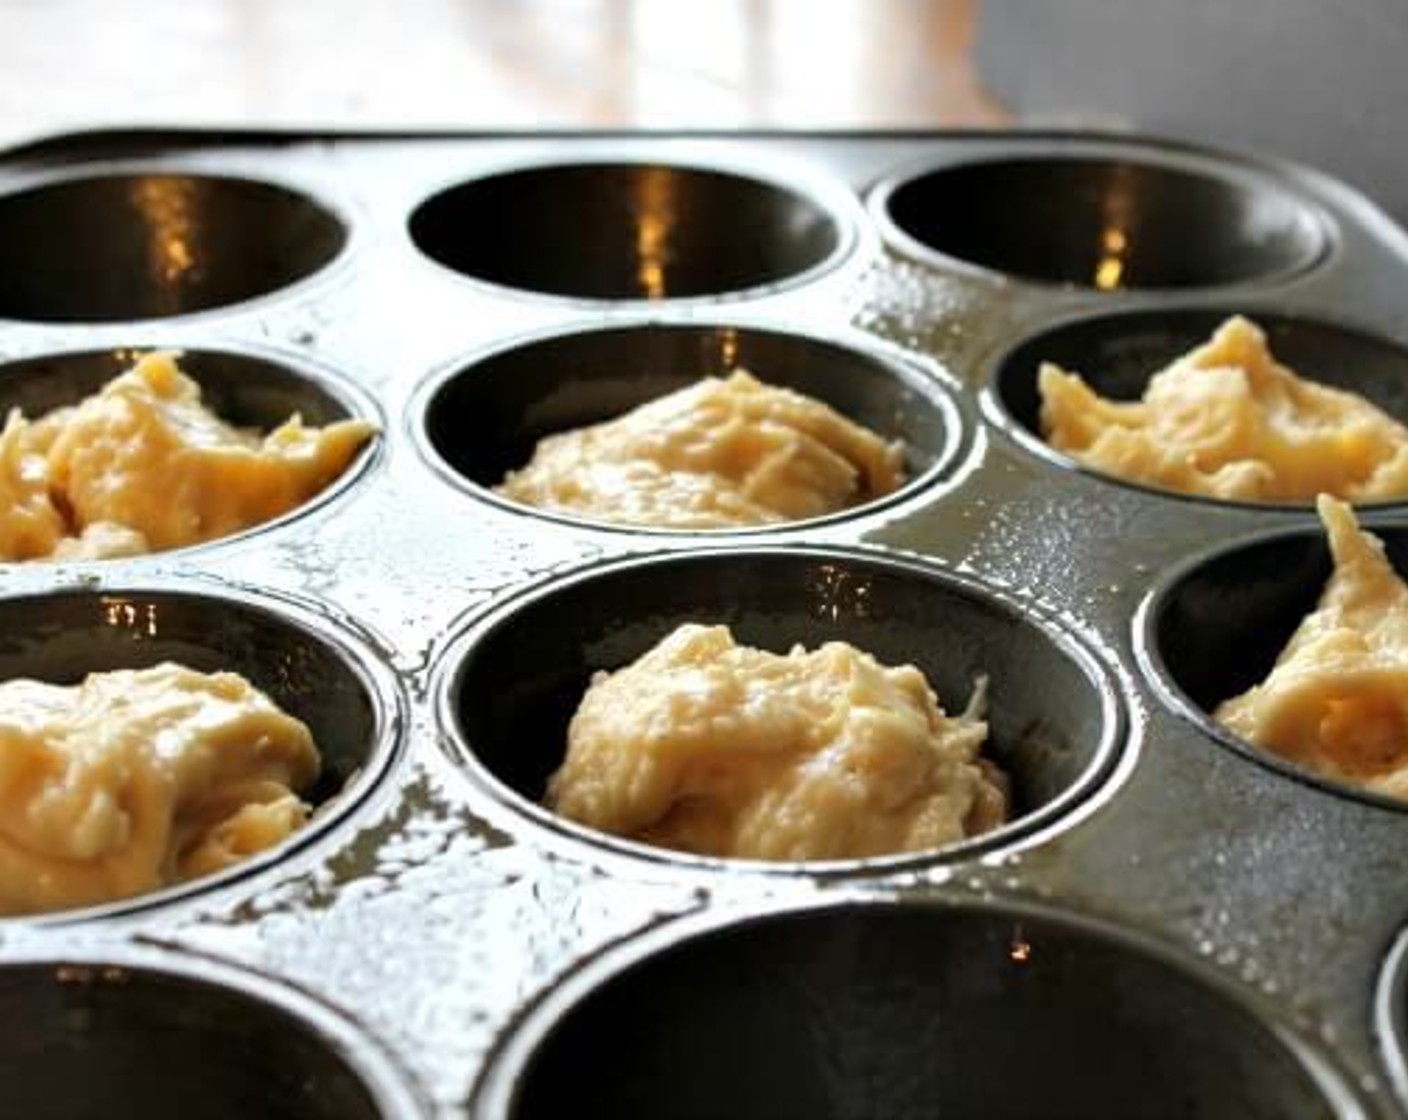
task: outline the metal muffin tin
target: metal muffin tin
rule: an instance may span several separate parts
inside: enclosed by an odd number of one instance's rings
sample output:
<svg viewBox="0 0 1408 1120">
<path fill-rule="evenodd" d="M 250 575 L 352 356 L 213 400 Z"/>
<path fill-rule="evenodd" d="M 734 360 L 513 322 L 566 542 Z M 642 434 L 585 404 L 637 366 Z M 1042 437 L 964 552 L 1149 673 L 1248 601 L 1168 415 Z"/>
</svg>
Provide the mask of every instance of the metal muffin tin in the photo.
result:
<svg viewBox="0 0 1408 1120">
<path fill-rule="evenodd" d="M 0 402 L 33 410 L 79 396 L 138 349 L 179 347 L 212 396 L 249 423 L 298 406 L 310 420 L 364 414 L 382 433 L 333 492 L 282 520 L 227 541 L 137 560 L 0 569 L 0 672 L 57 678 L 177 654 L 245 671 L 319 731 L 332 766 L 315 825 L 288 845 L 226 875 L 134 902 L 0 924 L 0 989 L 15 1076 L 39 1067 L 32 1114 L 83 1116 L 99 1099 L 166 1114 L 347 1116 L 796 1115 L 1387 1117 L 1404 1114 L 1408 809 L 1289 769 L 1210 726 L 1206 709 L 1259 675 L 1329 570 L 1311 509 L 1222 504 L 1150 492 L 1075 467 L 1035 437 L 1035 362 L 1052 356 L 1121 394 L 1234 310 L 1266 322 L 1279 353 L 1311 375 L 1359 389 L 1408 420 L 1408 238 L 1364 197 L 1306 168 L 1146 139 L 1049 134 L 388 135 L 98 133 L 59 138 L 0 156 Z M 947 851 L 806 866 L 690 858 L 592 834 L 536 805 L 569 712 L 591 672 L 623 663 L 683 619 L 726 622 L 772 648 L 839 637 L 926 669 L 950 711 L 988 673 L 995 754 L 1013 771 L 1017 811 L 1008 827 Z M 820 396 L 906 445 L 912 482 L 898 494 L 839 516 L 747 533 L 639 531 L 524 510 L 489 489 L 543 432 L 608 416 L 688 380 L 737 365 Z M 1392 503 L 1364 514 L 1408 569 L 1408 522 Z"/>
</svg>

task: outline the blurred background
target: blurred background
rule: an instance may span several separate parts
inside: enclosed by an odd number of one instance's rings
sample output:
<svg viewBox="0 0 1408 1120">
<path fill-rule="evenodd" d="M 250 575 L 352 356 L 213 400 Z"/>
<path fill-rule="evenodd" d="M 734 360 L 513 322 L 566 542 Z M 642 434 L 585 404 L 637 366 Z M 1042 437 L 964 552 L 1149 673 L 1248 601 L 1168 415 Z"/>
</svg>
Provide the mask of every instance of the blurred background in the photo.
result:
<svg viewBox="0 0 1408 1120">
<path fill-rule="evenodd" d="M 933 128 L 1023 125 L 1130 128 L 1278 154 L 1321 167 L 1364 189 L 1402 218 L 1408 217 L 1408 169 L 1398 127 L 1408 109 L 1408 3 L 1399 0 L 398 0 L 0 0 L 0 146 L 83 127 L 141 124 L 490 129 L 577 128 Z"/>
</svg>

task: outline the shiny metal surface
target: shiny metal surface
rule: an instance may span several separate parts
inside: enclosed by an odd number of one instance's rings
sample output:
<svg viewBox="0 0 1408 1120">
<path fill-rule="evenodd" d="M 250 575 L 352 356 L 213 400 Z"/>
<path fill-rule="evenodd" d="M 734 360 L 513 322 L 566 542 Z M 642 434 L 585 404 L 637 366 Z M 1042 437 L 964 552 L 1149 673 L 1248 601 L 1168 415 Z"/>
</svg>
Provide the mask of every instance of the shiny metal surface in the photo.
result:
<svg viewBox="0 0 1408 1120">
<path fill-rule="evenodd" d="M 308 838 L 228 879 L 136 904 L 0 925 L 0 965 L 39 958 L 94 965 L 136 947 L 292 987 L 389 1053 L 410 1094 L 376 1106 L 385 1116 L 501 1116 L 476 1089 L 495 1054 L 518 1053 L 531 1072 L 542 1007 L 566 1012 L 635 964 L 700 999 L 712 989 L 689 962 L 705 926 L 751 968 L 782 960 L 808 927 L 836 949 L 837 1004 L 904 1038 L 943 984 L 914 950 L 931 941 L 977 952 L 1021 911 L 1094 987 L 1076 1019 L 994 1000 L 993 1030 L 1010 1014 L 1014 1040 L 1069 1031 L 1057 1052 L 1084 1061 L 1080 1037 L 1102 1040 L 1103 997 L 1126 993 L 1141 1024 L 1186 996 L 1191 1011 L 1164 1061 L 1117 1037 L 1111 1084 L 1183 1082 L 1208 1111 L 1243 1107 L 1239 1083 L 1292 1114 L 1384 1119 L 1402 1114 L 1375 1011 L 1387 950 L 1408 920 L 1408 811 L 1323 789 L 1232 748 L 1178 706 L 1150 667 L 1143 625 L 1152 592 L 1178 578 L 1183 604 L 1216 604 L 1163 650 L 1178 688 L 1201 698 L 1215 666 L 1250 672 L 1256 602 L 1236 581 L 1303 598 L 1313 573 L 1282 548 L 1315 535 L 1311 513 L 1173 499 L 1072 469 L 1030 439 L 1035 350 L 1114 357 L 1111 385 L 1227 308 L 1271 321 L 1277 339 L 1326 379 L 1360 384 L 1404 419 L 1397 354 L 1408 342 L 1402 305 L 1408 238 L 1368 201 L 1311 170 L 1138 138 L 1043 134 L 299 136 L 111 133 L 60 140 L 0 157 L 0 200 L 53 183 L 136 176 L 293 183 L 346 224 L 346 248 L 312 278 L 157 323 L 40 321 L 11 311 L 0 325 L 0 404 L 57 400 L 97 373 L 54 357 L 161 345 L 272 361 L 208 367 L 204 376 L 253 421 L 292 402 L 378 417 L 384 433 L 353 479 L 330 500 L 237 539 L 144 560 L 0 569 L 0 659 L 6 675 L 132 652 L 82 622 L 103 598 L 165 603 L 183 648 L 259 670 L 286 656 L 307 670 L 290 702 L 313 704 L 355 777 Z M 960 703 L 975 670 L 990 672 L 995 739 L 1022 776 L 1026 814 L 1006 832 L 955 850 L 853 867 L 773 867 L 675 859 L 567 829 L 529 802 L 553 755 L 572 685 L 634 652 L 672 619 L 714 611 L 765 643 L 848 634 L 932 671 L 949 706 Z M 906 438 L 921 480 L 888 502 L 764 533 L 643 534 L 528 513 L 486 492 L 538 432 L 627 406 L 649 390 L 725 363 L 733 352 Z M 1166 168 L 1217 184 L 1205 224 L 1173 211 L 1178 238 L 1155 237 L 1146 281 L 1197 278 L 1194 288 L 1029 282 L 914 246 L 889 217 L 895 185 L 954 167 L 1055 157 Z M 824 246 L 775 228 L 737 257 L 718 198 L 680 190 L 708 219 L 677 245 L 688 282 L 651 301 L 583 251 L 605 210 L 555 236 L 537 272 L 470 279 L 421 251 L 411 217 L 430 199 L 522 169 L 673 167 L 759 181 L 769 199 L 747 222 L 821 221 Z M 833 1077 L 821 1111 L 862 1099 L 926 1108 L 939 1092 L 921 1071 L 906 1090 Z M 507 239 L 515 225 L 465 206 L 449 226 L 457 245 Z M 1185 180 L 1172 174 L 1147 199 L 1157 227 Z M 905 1066 L 898 1042 L 866 1055 L 886 1075 Z M 1180 1115 L 1165 1097 L 1134 1101 L 1124 1115 Z M 1404 504 L 1376 508 L 1369 523 L 1401 534 Z M 1270 239 L 1247 238 L 1246 214 L 1272 215 Z M 865 907 L 811 920 L 788 916 L 832 903 Z M 798 1063 L 837 1052 L 797 1040 Z M 381 719 L 370 755 L 364 744 L 368 705 Z M 1129 984 L 1100 987 L 1098 974 L 1128 967 Z M 618 1021 L 585 1017 L 597 1045 Z M 846 945 L 880 946 L 846 963 Z"/>
</svg>

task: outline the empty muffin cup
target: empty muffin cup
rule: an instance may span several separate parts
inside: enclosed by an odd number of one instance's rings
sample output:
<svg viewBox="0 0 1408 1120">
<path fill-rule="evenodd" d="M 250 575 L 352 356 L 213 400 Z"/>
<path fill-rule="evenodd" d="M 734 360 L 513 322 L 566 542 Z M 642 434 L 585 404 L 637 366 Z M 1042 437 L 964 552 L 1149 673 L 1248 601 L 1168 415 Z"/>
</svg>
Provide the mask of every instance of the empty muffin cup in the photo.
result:
<svg viewBox="0 0 1408 1120">
<path fill-rule="evenodd" d="M 0 196 L 0 318 L 37 321 L 113 321 L 172 316 L 230 306 L 283 289 L 322 269 L 341 253 L 349 237 L 343 221 L 311 196 L 281 185 L 231 176 L 153 171 L 122 171 L 56 180 Z"/>
<path fill-rule="evenodd" d="M 166 576 L 159 586 L 108 586 L 100 590 L 60 589 L 0 598 L 0 681 L 26 678 L 57 685 L 77 684 L 89 673 L 147 668 L 171 661 L 202 673 L 238 672 L 284 711 L 308 725 L 322 762 L 316 785 L 300 794 L 315 810 L 312 819 L 283 843 L 253 855 L 226 870 L 148 894 L 86 909 L 61 912 L 63 918 L 98 916 L 182 897 L 267 867 L 294 848 L 324 834 L 349 813 L 387 770 L 398 746 L 403 718 L 400 699 L 388 671 L 360 638 L 319 613 L 285 598 L 267 597 L 203 582 Z"/>
<path fill-rule="evenodd" d="M 1143 667 L 1166 704 L 1217 741 L 1278 772 L 1342 796 L 1357 798 L 1401 811 L 1408 810 L 1404 802 L 1315 773 L 1238 737 L 1211 718 L 1218 705 L 1264 681 L 1304 617 L 1314 610 L 1333 568 L 1324 530 L 1316 527 L 1265 535 L 1194 559 L 1163 578 L 1142 606 L 1136 624 L 1136 649 Z M 1408 528 L 1367 523 L 1363 527 L 1383 541 L 1389 561 L 1400 573 L 1408 572 Z"/>
<path fill-rule="evenodd" d="M 0 1013 L 11 1028 L 2 1065 L 9 1070 L 5 1107 L 15 1115 L 60 1120 L 86 1120 L 97 1115 L 138 1116 L 153 1120 L 243 1120 L 254 1116 L 290 1120 L 384 1120 L 425 1115 L 403 1075 L 380 1048 L 327 1007 L 263 978 L 207 959 L 125 949 L 94 960 L 28 959 L 0 964 Z"/>
<path fill-rule="evenodd" d="M 179 366 L 200 388 L 202 406 L 233 427 L 267 433 L 298 413 L 305 425 L 319 427 L 350 419 L 378 420 L 378 409 L 360 389 L 305 360 L 268 351 L 177 348 Z M 0 418 L 16 408 L 32 421 L 54 410 L 76 405 L 134 366 L 143 355 L 161 347 L 145 346 L 98 350 L 61 351 L 0 363 Z M 308 500 L 288 512 L 234 534 L 202 542 L 201 548 L 281 524 L 344 492 L 363 473 L 375 455 L 377 436 L 373 436 L 337 478 Z"/>
<path fill-rule="evenodd" d="M 1336 323 L 1253 309 L 1184 308 L 1147 310 L 1082 317 L 1043 329 L 1000 356 L 994 363 L 985 392 L 985 407 L 1034 453 L 1069 466 L 1074 461 L 1043 441 L 1038 373 L 1045 361 L 1077 374 L 1101 397 L 1122 402 L 1139 400 L 1151 377 L 1175 360 L 1209 341 L 1218 327 L 1233 315 L 1243 315 L 1265 331 L 1267 346 L 1277 361 L 1303 378 L 1361 396 L 1403 424 L 1408 424 L 1408 350 L 1393 341 Z M 1308 508 L 1314 496 L 1297 503 L 1257 504 L 1257 508 Z M 1150 491 L 1168 496 L 1189 497 L 1149 486 Z M 1112 475 L 1094 471 L 1114 482 L 1124 482 Z"/>
<path fill-rule="evenodd" d="M 493 490 L 509 472 L 527 465 L 539 438 L 616 418 L 638 406 L 709 377 L 724 377 L 741 367 L 768 384 L 806 394 L 888 441 L 903 442 L 905 482 L 898 490 L 827 516 L 847 516 L 905 497 L 948 470 L 967 441 L 958 407 L 942 383 L 895 356 L 871 347 L 764 327 L 654 321 L 542 335 L 486 353 L 435 378 L 419 395 L 417 436 L 431 461 L 448 480 L 492 501 L 509 502 Z M 550 517 L 649 532 L 650 525 L 613 523 L 512 503 L 513 508 Z M 757 527 L 774 528 L 797 522 L 780 522 Z"/>
<path fill-rule="evenodd" d="M 508 170 L 448 187 L 422 202 L 410 217 L 409 232 L 416 247 L 432 260 L 464 276 L 495 285 L 545 295 L 596 300 L 660 300 L 735 294 L 797 281 L 842 256 L 855 234 L 842 223 L 836 208 L 798 189 L 727 170 L 653 163 L 605 162 L 544 165 Z"/>
<path fill-rule="evenodd" d="M 878 188 L 873 203 L 892 240 L 918 257 L 933 254 L 1024 280 L 1081 286 L 1099 290 L 1192 288 L 1236 284 L 1287 274 L 1310 265 L 1320 254 L 1326 237 L 1318 212 L 1270 175 L 1239 166 L 1170 158 L 1156 161 L 1139 152 L 1021 155 L 954 164 L 891 180 Z"/>
<path fill-rule="evenodd" d="M 573 1112 L 600 1116 L 769 1117 L 941 1116 L 955 1120 L 1139 1117 L 1143 1120 L 1278 1120 L 1364 1116 L 1320 1058 L 1221 981 L 1144 937 L 1082 917 L 1012 904 L 849 903 L 747 917 L 724 925 L 716 915 L 659 929 L 592 963 L 536 1004 L 492 1060 L 476 1094 L 474 1115 L 485 1120 L 522 1120 Z"/>
<path fill-rule="evenodd" d="M 561 836 L 645 858 L 674 859 L 710 866 L 852 871 L 886 868 L 901 860 L 933 860 L 933 851 L 862 860 L 774 863 L 688 856 L 598 832 L 566 820 L 540 806 L 549 777 L 565 759 L 568 724 L 595 671 L 621 669 L 684 623 L 727 624 L 739 643 L 783 654 L 799 642 L 811 650 L 830 640 L 847 641 L 888 667 L 910 663 L 920 668 L 949 714 L 961 712 L 981 675 L 987 677 L 989 733 L 983 754 L 1007 772 L 1013 785 L 1009 824 L 945 850 L 951 856 L 991 846 L 1057 820 L 1097 783 L 1122 741 L 1122 710 L 1107 670 L 1077 639 L 973 581 L 923 565 L 859 551 L 799 546 L 793 548 L 713 550 L 619 560 L 561 576 L 475 619 L 450 646 L 437 669 L 438 716 L 452 750 L 488 788 L 529 819 Z"/>
</svg>

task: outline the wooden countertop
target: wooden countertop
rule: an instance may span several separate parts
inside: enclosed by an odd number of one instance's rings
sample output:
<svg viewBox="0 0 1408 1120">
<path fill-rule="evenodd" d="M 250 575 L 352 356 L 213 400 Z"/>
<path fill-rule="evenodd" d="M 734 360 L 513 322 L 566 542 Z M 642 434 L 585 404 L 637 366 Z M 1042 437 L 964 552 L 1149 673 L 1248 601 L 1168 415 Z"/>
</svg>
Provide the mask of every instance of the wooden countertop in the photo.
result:
<svg viewBox="0 0 1408 1120">
<path fill-rule="evenodd" d="M 398 4 L 366 0 L 42 0 L 0 0 L 0 146 L 72 129 L 111 125 L 185 125 L 515 128 L 554 127 L 933 127 L 994 124 L 1005 115 L 977 86 L 970 63 L 975 20 L 971 0 L 413 0 Z"/>
<path fill-rule="evenodd" d="M 374 128 L 933 128 L 1019 124 L 1128 128 L 1286 157 L 1330 171 L 1404 218 L 1408 213 L 1408 162 L 1399 157 L 1399 123 L 1408 113 L 1408 83 L 1400 77 L 1408 40 L 1408 5 L 1399 0 L 1191 0 L 1175 6 L 1098 0 L 687 0 L 65 0 L 0 0 L 0 147 L 76 128 L 149 125 Z"/>
</svg>

